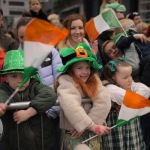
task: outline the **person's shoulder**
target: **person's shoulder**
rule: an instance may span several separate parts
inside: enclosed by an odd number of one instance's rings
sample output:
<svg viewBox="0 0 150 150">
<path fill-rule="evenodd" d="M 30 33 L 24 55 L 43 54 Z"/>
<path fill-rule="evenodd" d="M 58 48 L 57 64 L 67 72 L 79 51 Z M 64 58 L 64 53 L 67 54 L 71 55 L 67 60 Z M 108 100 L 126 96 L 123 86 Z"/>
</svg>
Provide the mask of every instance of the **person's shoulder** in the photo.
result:
<svg viewBox="0 0 150 150">
<path fill-rule="evenodd" d="M 61 74 L 59 78 L 57 79 L 60 81 L 72 81 L 73 80 L 71 76 L 67 74 Z"/>
<path fill-rule="evenodd" d="M 30 77 L 30 82 L 29 87 L 36 86 L 36 85 L 40 85 L 41 84 L 39 80 L 33 77 L 31 79 Z"/>
<path fill-rule="evenodd" d="M 64 40 L 63 40 L 57 44 L 57 47 L 56 48 L 58 49 L 59 53 L 61 49 L 65 47 L 68 47 L 66 43 L 66 39 Z"/>
</svg>

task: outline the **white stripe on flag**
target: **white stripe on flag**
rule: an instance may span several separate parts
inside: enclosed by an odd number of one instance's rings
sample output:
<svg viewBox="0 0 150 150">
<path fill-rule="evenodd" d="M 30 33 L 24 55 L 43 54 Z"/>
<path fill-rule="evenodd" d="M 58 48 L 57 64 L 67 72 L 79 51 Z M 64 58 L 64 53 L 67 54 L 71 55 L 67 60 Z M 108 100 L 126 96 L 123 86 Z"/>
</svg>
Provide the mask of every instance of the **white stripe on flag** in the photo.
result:
<svg viewBox="0 0 150 150">
<path fill-rule="evenodd" d="M 123 104 L 122 104 L 119 115 L 118 120 L 122 119 L 125 120 L 129 120 L 137 116 L 141 116 L 149 112 L 150 112 L 150 107 L 146 107 L 138 109 L 135 109 L 127 107 Z"/>
<path fill-rule="evenodd" d="M 25 41 L 24 43 L 24 47 L 25 51 L 24 54 L 24 58 L 26 58 L 28 59 L 25 59 L 24 66 L 27 67 L 31 67 L 31 66 L 35 68 L 38 68 L 41 64 L 43 61 L 48 55 L 51 51 L 54 46 L 52 45 L 45 44 L 38 42 L 33 42 Z"/>
<path fill-rule="evenodd" d="M 110 27 L 109 26 L 103 18 L 102 15 L 98 15 L 97 17 L 93 18 L 94 20 L 95 27 L 99 33 L 101 33 L 106 30 L 110 29 Z"/>
</svg>

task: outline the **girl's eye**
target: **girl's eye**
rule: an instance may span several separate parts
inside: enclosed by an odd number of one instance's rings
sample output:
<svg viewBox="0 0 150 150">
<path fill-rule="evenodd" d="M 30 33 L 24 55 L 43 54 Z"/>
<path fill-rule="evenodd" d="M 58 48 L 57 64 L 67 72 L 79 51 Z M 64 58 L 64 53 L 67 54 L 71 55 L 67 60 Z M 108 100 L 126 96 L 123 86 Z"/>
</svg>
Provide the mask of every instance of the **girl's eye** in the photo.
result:
<svg viewBox="0 0 150 150">
<path fill-rule="evenodd" d="M 79 29 L 83 29 L 84 28 L 80 26 Z"/>
<path fill-rule="evenodd" d="M 73 30 L 76 28 L 74 27 L 69 28 L 72 30 Z"/>
<path fill-rule="evenodd" d="M 81 69 L 81 67 L 76 68 L 79 69 Z"/>
</svg>

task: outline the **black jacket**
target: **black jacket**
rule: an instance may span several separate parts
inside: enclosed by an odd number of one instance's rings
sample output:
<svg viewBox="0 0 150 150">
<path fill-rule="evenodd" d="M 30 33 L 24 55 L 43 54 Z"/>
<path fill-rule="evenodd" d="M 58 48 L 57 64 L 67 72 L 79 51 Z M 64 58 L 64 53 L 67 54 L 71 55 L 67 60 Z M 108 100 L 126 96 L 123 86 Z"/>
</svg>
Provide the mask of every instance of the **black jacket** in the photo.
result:
<svg viewBox="0 0 150 150">
<path fill-rule="evenodd" d="M 18 150 L 18 147 L 17 142 L 19 142 L 20 150 L 42 150 L 42 144 L 43 142 L 44 150 L 53 150 L 54 142 L 55 138 L 54 131 L 52 125 L 51 119 L 49 119 L 45 113 L 46 109 L 47 110 L 55 104 L 56 96 L 56 95 L 52 89 L 46 86 L 41 85 L 38 80 L 32 79 L 31 78 L 30 84 L 24 91 L 16 94 L 12 100 L 12 102 L 29 101 L 31 101 L 30 106 L 34 108 L 38 113 L 38 114 L 32 117 L 26 121 L 22 123 L 17 126 L 13 119 L 13 113 L 17 110 L 7 110 L 5 114 L 1 118 L 3 123 L 4 129 L 4 134 L 2 140 L 5 144 L 5 150 Z M 10 95 L 11 95 L 14 90 L 5 82 L 1 84 L 0 85 L 0 96 L 1 96 L 0 100 L 1 102 L 5 102 Z"/>
</svg>

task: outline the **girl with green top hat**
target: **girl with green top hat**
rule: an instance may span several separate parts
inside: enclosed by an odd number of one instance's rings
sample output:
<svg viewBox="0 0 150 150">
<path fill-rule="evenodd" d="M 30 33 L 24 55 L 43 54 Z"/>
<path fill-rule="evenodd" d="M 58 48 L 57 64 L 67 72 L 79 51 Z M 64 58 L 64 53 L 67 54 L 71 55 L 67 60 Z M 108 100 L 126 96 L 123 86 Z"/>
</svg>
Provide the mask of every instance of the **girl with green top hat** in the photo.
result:
<svg viewBox="0 0 150 150">
<path fill-rule="evenodd" d="M 106 134 L 110 133 L 110 128 L 105 126 L 105 120 L 109 112 L 111 103 L 110 101 L 110 97 L 106 89 L 102 84 L 96 72 L 97 70 L 101 69 L 101 65 L 97 63 L 95 55 L 91 51 L 88 45 L 84 43 L 80 43 L 80 44 L 73 48 L 62 48 L 60 52 L 61 59 L 62 57 L 63 66 L 56 68 L 57 71 L 63 73 L 58 78 L 56 85 L 56 91 L 58 96 L 58 100 L 62 109 L 60 115 L 60 126 L 63 130 L 62 149 L 69 150 L 73 150 L 76 145 L 81 144 L 85 140 L 96 134 L 101 135 L 91 140 L 86 143 L 92 150 L 100 150 L 100 136 Z M 91 99 L 91 103 L 82 103 L 82 99 L 86 97 Z"/>
<path fill-rule="evenodd" d="M 0 84 L 0 116 L 2 120 L 4 128 L 3 137 L 1 137 L 5 147 L 5 150 L 54 150 L 53 145 L 54 147 L 54 142 L 55 138 L 54 131 L 52 127 L 52 123 L 45 113 L 45 111 L 52 107 L 55 103 L 56 99 L 56 95 L 53 90 L 49 87 L 40 84 L 39 80 L 33 78 L 28 80 L 19 91 L 12 99 L 11 102 L 20 102 L 31 101 L 29 106 L 30 107 L 24 110 L 7 110 L 7 106 L 5 103 L 10 96 L 19 85 L 22 81 L 22 76 L 24 71 L 24 67 L 23 50 L 12 50 L 7 52 L 4 60 L 3 70 L 0 71 L 0 75 L 3 75 L 6 81 Z"/>
</svg>

